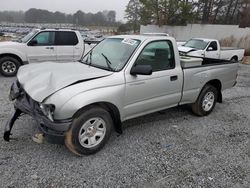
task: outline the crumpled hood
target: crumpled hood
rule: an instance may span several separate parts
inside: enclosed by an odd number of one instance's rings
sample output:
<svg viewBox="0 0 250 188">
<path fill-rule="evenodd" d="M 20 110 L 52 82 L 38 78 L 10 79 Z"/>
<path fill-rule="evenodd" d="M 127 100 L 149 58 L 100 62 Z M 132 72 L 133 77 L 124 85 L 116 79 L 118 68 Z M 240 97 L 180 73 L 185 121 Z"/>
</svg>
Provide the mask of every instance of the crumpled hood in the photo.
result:
<svg viewBox="0 0 250 188">
<path fill-rule="evenodd" d="M 36 101 L 41 102 L 46 98 L 52 94 L 64 88 L 77 82 L 81 82 L 98 78 L 111 75 L 113 73 L 108 71 L 89 66 L 78 62 L 66 63 L 58 63 L 48 62 L 46 63 L 32 64 L 21 66 L 18 72 L 17 77 L 19 82 L 30 97 Z"/>
<path fill-rule="evenodd" d="M 193 51 L 197 51 L 195 50 L 197 49 L 188 47 L 182 46 L 178 46 L 178 50 L 181 52 L 183 52 L 187 53 Z"/>
</svg>

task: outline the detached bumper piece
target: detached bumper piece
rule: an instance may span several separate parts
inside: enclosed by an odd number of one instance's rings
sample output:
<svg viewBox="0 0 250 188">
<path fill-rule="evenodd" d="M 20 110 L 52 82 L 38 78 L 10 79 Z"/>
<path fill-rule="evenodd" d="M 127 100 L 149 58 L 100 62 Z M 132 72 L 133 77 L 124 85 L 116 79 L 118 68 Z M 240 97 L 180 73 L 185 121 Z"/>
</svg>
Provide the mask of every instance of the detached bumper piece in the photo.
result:
<svg viewBox="0 0 250 188">
<path fill-rule="evenodd" d="M 11 88 L 10 94 L 9 96 L 10 100 L 15 100 L 14 106 L 15 108 L 15 112 L 13 113 L 5 126 L 4 136 L 4 140 L 9 142 L 10 141 L 11 131 L 13 127 L 15 122 L 18 118 L 19 116 L 23 114 L 27 114 L 31 116 L 35 119 L 38 124 L 39 127 L 45 134 L 55 136 L 64 136 L 64 134 L 69 128 L 71 123 L 71 119 L 62 121 L 56 121 L 58 120 L 53 121 L 49 120 L 43 113 L 40 108 L 39 103 L 33 100 L 20 86 L 17 82 L 14 82 Z"/>
<path fill-rule="evenodd" d="M 8 142 L 10 141 L 10 139 L 11 131 L 15 122 L 22 113 L 22 111 L 18 109 L 17 108 L 10 118 L 5 126 L 4 135 L 4 140 Z"/>
</svg>

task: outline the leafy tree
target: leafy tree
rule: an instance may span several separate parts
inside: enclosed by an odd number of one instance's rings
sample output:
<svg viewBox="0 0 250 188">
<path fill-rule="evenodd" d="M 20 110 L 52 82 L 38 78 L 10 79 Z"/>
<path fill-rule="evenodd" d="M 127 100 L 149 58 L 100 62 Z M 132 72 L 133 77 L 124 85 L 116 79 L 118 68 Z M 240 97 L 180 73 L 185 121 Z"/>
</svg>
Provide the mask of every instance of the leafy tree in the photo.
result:
<svg viewBox="0 0 250 188">
<path fill-rule="evenodd" d="M 116 12 L 114 11 L 109 11 L 107 15 L 107 20 L 108 22 L 113 23 L 116 21 Z"/>
<path fill-rule="evenodd" d="M 244 23 L 243 25 L 247 24 L 250 20 L 248 13 L 250 6 L 250 0 L 130 0 L 127 6 L 126 13 L 126 17 L 129 23 L 133 23 L 147 25 L 145 24 L 168 25 L 185 25 L 188 23 L 219 24 L 235 24 Z M 136 7 L 139 7 L 139 11 L 135 11 L 134 5 L 136 1 Z"/>
<path fill-rule="evenodd" d="M 139 0 L 130 0 L 126 8 L 125 13 L 125 17 L 128 21 L 129 24 L 133 26 L 133 28 L 134 32 L 138 31 L 140 27 L 140 23 L 139 21 L 141 18 L 140 13 L 140 9 L 141 9 Z M 127 27 L 125 28 L 129 28 L 128 25 L 123 25 Z"/>
<path fill-rule="evenodd" d="M 133 25 L 129 24 L 131 23 L 127 23 L 125 24 L 120 24 L 118 28 L 118 33 L 127 33 L 133 29 Z"/>
<path fill-rule="evenodd" d="M 242 18 L 240 22 L 240 27 L 250 27 L 250 7 L 244 7 L 242 13 L 241 11 L 241 15 L 240 15 Z"/>
<path fill-rule="evenodd" d="M 20 23 L 24 22 L 24 12 L 20 11 L 2 11 L 4 12 L 0 12 L 0 21 L 9 22 Z"/>
<path fill-rule="evenodd" d="M 187 0 L 140 0 L 141 6 L 142 4 L 141 13 L 141 18 L 144 18 L 140 21 L 143 23 L 151 23 L 159 25 L 159 26 L 164 24 L 175 25 L 184 25 L 189 22 L 193 20 L 194 14 L 192 11 L 193 7 L 192 8 L 192 3 Z"/>
<path fill-rule="evenodd" d="M 84 19 L 85 15 L 84 12 L 83 12 L 79 10 L 73 15 L 73 23 L 77 25 L 81 25 L 79 24 L 84 23 Z"/>
<path fill-rule="evenodd" d="M 94 25 L 92 26 L 98 25 L 102 26 L 111 25 L 116 25 L 116 12 L 114 11 L 109 11 L 99 12 L 95 14 L 91 13 L 84 13 L 83 11 L 79 10 L 75 13 L 73 15 L 69 14 L 65 14 L 61 12 L 57 11 L 55 12 L 51 12 L 47 10 L 44 10 L 32 8 L 25 12 L 23 18 L 24 16 L 24 21 L 28 23 L 72 23 L 78 25 Z M 1 20 L 1 11 L 0 13 L 0 22 Z"/>
</svg>

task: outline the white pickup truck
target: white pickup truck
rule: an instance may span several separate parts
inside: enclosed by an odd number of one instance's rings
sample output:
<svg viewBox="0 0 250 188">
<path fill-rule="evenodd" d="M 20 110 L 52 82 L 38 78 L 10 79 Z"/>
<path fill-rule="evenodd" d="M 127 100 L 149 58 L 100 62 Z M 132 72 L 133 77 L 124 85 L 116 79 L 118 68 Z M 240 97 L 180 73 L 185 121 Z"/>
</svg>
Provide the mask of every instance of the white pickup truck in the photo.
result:
<svg viewBox="0 0 250 188">
<path fill-rule="evenodd" d="M 236 61 L 240 61 L 243 59 L 245 51 L 244 49 L 239 49 L 231 47 L 221 47 L 219 41 L 214 39 L 194 38 L 191 39 L 185 43 L 177 47 L 180 53 L 180 55 L 185 55 L 197 57 L 201 57 L 208 58 L 226 60 Z"/>
<path fill-rule="evenodd" d="M 80 60 L 83 55 L 84 51 L 84 44 L 83 40 L 79 31 L 72 30 L 66 29 L 36 29 L 31 32 L 19 41 L 15 42 L 0 42 L 0 73 L 5 76 L 15 76 L 19 67 L 22 65 L 30 63 L 38 63 L 46 61 L 63 62 L 69 62 Z"/>
</svg>

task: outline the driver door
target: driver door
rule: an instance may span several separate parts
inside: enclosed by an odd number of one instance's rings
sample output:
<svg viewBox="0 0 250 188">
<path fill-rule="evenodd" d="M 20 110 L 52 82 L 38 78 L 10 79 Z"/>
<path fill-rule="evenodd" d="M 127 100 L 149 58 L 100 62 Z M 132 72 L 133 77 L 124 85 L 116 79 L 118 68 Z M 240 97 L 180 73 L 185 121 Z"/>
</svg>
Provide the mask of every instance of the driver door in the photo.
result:
<svg viewBox="0 0 250 188">
<path fill-rule="evenodd" d="M 142 51 L 133 66 L 140 65 L 151 65 L 153 71 L 152 75 L 131 75 L 130 72 L 126 72 L 125 76 L 126 82 L 125 103 L 124 112 L 125 119 L 131 118 L 168 107 L 177 105 L 181 99 L 182 79 L 182 71 L 180 67 L 175 65 L 175 59 L 173 47 L 171 41 L 165 40 L 167 41 L 157 41 L 149 43 Z"/>
<path fill-rule="evenodd" d="M 26 50 L 27 56 L 29 63 L 37 63 L 47 61 L 56 61 L 57 59 L 56 49 L 55 42 L 55 32 L 51 31 L 43 31 L 39 33 L 28 43 Z"/>
<path fill-rule="evenodd" d="M 218 45 L 216 41 L 212 41 L 208 46 L 205 52 L 205 56 L 206 58 L 219 59 L 220 55 L 218 48 Z"/>
</svg>

